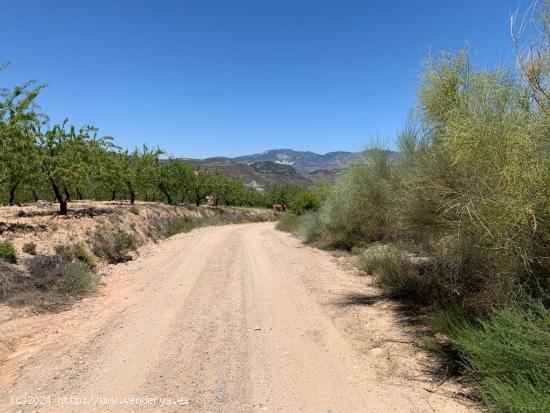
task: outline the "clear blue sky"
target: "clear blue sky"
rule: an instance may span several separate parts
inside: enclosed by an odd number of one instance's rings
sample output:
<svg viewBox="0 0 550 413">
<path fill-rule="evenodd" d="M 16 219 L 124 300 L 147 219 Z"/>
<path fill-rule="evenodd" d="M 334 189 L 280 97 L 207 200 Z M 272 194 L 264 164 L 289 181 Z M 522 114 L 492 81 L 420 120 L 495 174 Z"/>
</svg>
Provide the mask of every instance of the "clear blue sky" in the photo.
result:
<svg viewBox="0 0 550 413">
<path fill-rule="evenodd" d="M 146 1 L 136 0 L 4 1 L 0 8 L 0 62 L 13 62 L 9 69 L 0 73 L 0 85 L 11 85 L 31 78 L 50 84 L 40 98 L 40 104 L 55 123 L 67 117 L 75 124 L 92 123 L 123 146 L 133 147 L 144 142 L 160 146 L 173 155 L 192 157 L 223 155 L 231 156 L 284 147 L 321 152 L 360 149 L 376 138 L 391 143 L 414 101 L 414 94 L 422 60 L 429 48 L 458 50 L 468 43 L 477 63 L 483 66 L 494 66 L 513 57 L 508 25 L 509 12 L 517 8 L 518 0 L 319 1 L 255 0 L 244 1 L 214 0 Z"/>
</svg>

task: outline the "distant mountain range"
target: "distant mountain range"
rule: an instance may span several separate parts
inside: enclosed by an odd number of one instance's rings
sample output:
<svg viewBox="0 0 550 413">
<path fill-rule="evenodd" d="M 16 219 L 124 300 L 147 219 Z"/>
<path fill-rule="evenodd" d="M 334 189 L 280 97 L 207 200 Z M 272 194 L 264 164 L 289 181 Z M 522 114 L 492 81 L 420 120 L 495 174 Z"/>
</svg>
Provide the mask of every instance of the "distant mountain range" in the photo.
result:
<svg viewBox="0 0 550 413">
<path fill-rule="evenodd" d="M 247 163 L 266 162 L 272 162 L 280 164 L 289 165 L 293 167 L 298 171 L 303 172 L 310 172 L 320 170 L 329 170 L 340 169 L 352 162 L 357 157 L 356 153 L 340 151 L 323 154 L 319 154 L 309 151 L 297 151 L 290 149 L 272 149 L 259 154 L 246 155 L 233 158 L 234 161 Z"/>
<path fill-rule="evenodd" d="M 186 159 L 190 164 L 200 166 L 238 179 L 245 184 L 260 190 L 264 190 L 268 187 L 275 184 L 293 184 L 307 187 L 322 179 L 333 181 L 341 170 L 357 158 L 358 153 L 341 151 L 319 154 L 308 151 L 297 151 L 290 149 L 273 149 L 257 154 L 245 155 L 232 158 L 226 157 L 220 157 L 201 159 Z M 396 152 L 388 151 L 390 157 L 395 158 Z"/>
</svg>

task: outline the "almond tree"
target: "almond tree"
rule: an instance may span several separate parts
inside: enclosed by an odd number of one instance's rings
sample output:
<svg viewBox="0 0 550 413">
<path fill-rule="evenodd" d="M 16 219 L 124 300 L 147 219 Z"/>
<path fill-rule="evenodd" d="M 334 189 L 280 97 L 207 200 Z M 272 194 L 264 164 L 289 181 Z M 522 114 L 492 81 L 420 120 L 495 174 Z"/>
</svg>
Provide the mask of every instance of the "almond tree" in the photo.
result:
<svg viewBox="0 0 550 413">
<path fill-rule="evenodd" d="M 124 160 L 120 152 L 110 151 L 105 151 L 98 160 L 97 173 L 97 180 L 101 182 L 102 186 L 108 191 L 111 202 L 112 201 L 116 200 L 118 191 L 125 185 L 123 173 Z"/>
<path fill-rule="evenodd" d="M 43 116 L 36 112 L 35 100 L 44 85 L 38 85 L 33 81 L 11 89 L 0 89 L 0 182 L 9 192 L 8 201 L 11 206 L 15 202 L 16 192 L 23 182 L 31 182 L 36 166 L 37 155 L 35 138 Z"/>
<path fill-rule="evenodd" d="M 193 172 L 190 189 L 190 192 L 194 200 L 195 206 L 200 206 L 201 201 L 211 192 L 212 186 L 212 174 L 210 171 L 197 167 Z"/>
<path fill-rule="evenodd" d="M 83 181 L 89 173 L 94 155 L 100 151 L 109 149 L 111 143 L 105 138 L 97 138 L 95 133 L 97 129 L 91 126 L 85 126 L 78 130 L 73 126 L 66 130 L 67 120 L 63 124 L 55 126 L 38 137 L 38 145 L 40 168 L 44 180 L 49 184 L 60 207 L 59 213 L 63 216 L 67 214 L 68 189 L 69 185 Z"/>
<path fill-rule="evenodd" d="M 158 157 L 163 153 L 160 149 L 150 149 L 144 144 L 142 150 L 136 149 L 130 153 L 127 149 L 120 153 L 122 163 L 121 171 L 122 179 L 128 190 L 130 198 L 130 204 L 134 204 L 139 191 L 145 191 L 155 187 L 155 180 L 158 161 Z"/>
<path fill-rule="evenodd" d="M 193 171 L 185 162 L 179 159 L 170 158 L 167 162 L 159 165 L 156 181 L 158 189 L 165 196 L 167 204 L 172 204 L 175 196 L 179 194 L 185 194 L 190 187 L 193 179 Z"/>
</svg>

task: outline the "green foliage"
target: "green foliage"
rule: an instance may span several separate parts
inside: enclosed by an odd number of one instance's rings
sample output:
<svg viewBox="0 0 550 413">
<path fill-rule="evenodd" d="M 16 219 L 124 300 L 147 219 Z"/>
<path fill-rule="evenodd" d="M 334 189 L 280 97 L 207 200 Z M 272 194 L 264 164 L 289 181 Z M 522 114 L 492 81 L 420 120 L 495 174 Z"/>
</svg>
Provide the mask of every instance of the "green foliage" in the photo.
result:
<svg viewBox="0 0 550 413">
<path fill-rule="evenodd" d="M 188 232 L 200 225 L 192 221 L 184 220 L 179 220 L 177 221 L 170 222 L 165 230 L 164 235 L 165 237 L 169 237 L 175 235 L 179 233 L 183 233 Z"/>
<path fill-rule="evenodd" d="M 164 152 L 159 148 L 151 149 L 145 145 L 132 151 L 123 150 L 115 145 L 111 137 L 98 137 L 98 129 L 87 124 L 79 129 L 65 122 L 46 129 L 48 117 L 38 110 L 36 100 L 44 85 L 28 82 L 12 89 L 0 88 L 0 198 L 7 198 L 9 203 L 34 201 L 52 198 L 60 204 L 60 214 L 68 214 L 68 204 L 73 198 L 106 200 L 129 199 L 132 205 L 138 199 L 148 201 L 164 201 L 170 204 L 189 202 L 199 205 L 211 196 L 215 205 L 266 206 L 266 198 L 262 193 L 244 186 L 241 182 L 206 169 L 193 169 L 183 160 L 174 158 L 160 159 Z M 312 202 L 303 202 L 307 209 Z"/>
<path fill-rule="evenodd" d="M 366 272 L 375 276 L 378 284 L 389 293 L 392 297 L 423 302 L 428 298 L 425 284 L 427 280 L 423 280 L 419 275 L 417 270 L 404 252 L 392 244 L 380 245 L 375 244 L 364 250 L 360 253 L 361 263 L 363 268 Z"/>
<path fill-rule="evenodd" d="M 132 234 L 127 233 L 123 232 L 120 232 L 115 235 L 115 242 L 117 249 L 124 251 L 136 250 L 138 245 L 136 237 Z"/>
<path fill-rule="evenodd" d="M 306 191 L 302 191 L 297 193 L 291 198 L 288 206 L 289 210 L 294 212 L 299 215 L 304 213 L 308 211 L 315 211 L 319 209 L 321 202 L 320 197 L 316 194 L 312 192 Z"/>
<path fill-rule="evenodd" d="M 89 266 L 87 267 L 94 268 L 96 265 L 96 257 L 92 253 L 88 247 L 83 241 L 73 245 L 73 253 L 75 258 L 79 261 Z"/>
<path fill-rule="evenodd" d="M 323 232 L 322 225 L 319 218 L 319 214 L 315 212 L 310 212 L 299 215 L 292 213 L 288 213 L 282 216 L 276 226 L 277 229 L 295 234 L 303 239 L 307 243 L 313 242 L 319 238 Z"/>
<path fill-rule="evenodd" d="M 0 88 L 0 186 L 5 188 L 8 196 L 8 203 L 13 204 L 16 200 L 16 192 L 23 185 L 31 182 L 36 176 L 35 172 L 38 161 L 35 141 L 43 116 L 37 112 L 35 101 L 44 86 L 31 81 L 12 89 Z"/>
<path fill-rule="evenodd" d="M 550 404 L 550 394 L 548 390 L 550 381 L 550 312 L 539 303 L 535 303 L 523 308 L 508 308 L 491 313 L 488 317 L 475 319 L 459 308 L 451 308 L 431 316 L 429 321 L 436 329 L 445 333 L 457 351 L 466 370 L 479 379 L 479 390 L 490 411 L 507 413 L 526 412 L 545 412 Z"/>
<path fill-rule="evenodd" d="M 211 191 L 212 184 L 213 174 L 208 170 L 197 167 L 193 172 L 192 177 L 190 188 L 190 196 L 193 203 L 198 206 L 204 201 L 206 197 Z"/>
<path fill-rule="evenodd" d="M 288 213 L 281 217 L 276 225 L 276 228 L 282 231 L 289 232 L 294 234 L 298 233 L 302 220 L 300 216 L 294 214 Z"/>
<path fill-rule="evenodd" d="M 0 241 L 0 258 L 1 258 L 5 261 L 11 263 L 16 263 L 17 261 L 17 254 L 15 249 L 13 245 L 10 241 L 6 240 L 7 241 Z"/>
<path fill-rule="evenodd" d="M 315 211 L 320 207 L 321 199 L 320 194 L 308 190 L 302 187 L 295 185 L 272 185 L 266 194 L 266 206 L 270 207 L 275 204 L 283 204 L 289 211 L 299 215 L 308 211 Z"/>
<path fill-rule="evenodd" d="M 67 214 L 67 204 L 70 194 L 69 190 L 71 186 L 76 186 L 88 178 L 90 171 L 90 167 L 95 159 L 97 154 L 107 150 L 111 147 L 110 138 L 97 138 L 96 133 L 97 129 L 91 126 L 85 126 L 78 130 L 73 126 L 66 130 L 67 120 L 63 124 L 55 126 L 43 134 L 39 134 L 37 142 L 39 154 L 39 162 L 44 179 L 50 186 L 60 206 L 60 214 Z"/>
<path fill-rule="evenodd" d="M 180 160 L 170 158 L 167 162 L 159 166 L 156 176 L 156 184 L 161 193 L 166 197 L 166 203 L 171 204 L 178 198 L 182 199 L 185 198 L 185 194 L 190 190 L 192 180 L 194 178 L 192 169 L 187 164 Z"/>
<path fill-rule="evenodd" d="M 94 255 L 92 254 L 87 245 L 83 242 L 79 242 L 73 245 L 63 244 L 55 245 L 54 249 L 55 253 L 64 257 L 67 261 L 71 262 L 77 260 L 87 264 L 90 268 L 94 268 L 96 264 L 96 260 Z"/>
<path fill-rule="evenodd" d="M 22 247 L 22 251 L 28 254 L 32 255 L 36 255 L 36 244 L 33 242 L 28 242 L 30 243 L 25 243 Z"/>
<path fill-rule="evenodd" d="M 78 295 L 93 292 L 97 286 L 97 276 L 91 271 L 89 266 L 85 263 L 77 260 L 66 264 L 64 272 L 63 289 L 66 292 L 73 295 Z"/>
<path fill-rule="evenodd" d="M 303 239 L 306 243 L 310 243 L 314 241 L 319 238 L 323 231 L 323 226 L 318 213 L 313 212 L 309 212 L 302 215 L 301 223 L 299 229 L 299 234 Z"/>
<path fill-rule="evenodd" d="M 61 255 L 67 260 L 73 260 L 74 258 L 73 248 L 70 245 L 66 244 L 59 244 L 53 247 L 56 254 Z"/>
<path fill-rule="evenodd" d="M 343 245 L 393 241 L 405 244 L 405 249 L 418 248 L 421 256 L 429 257 L 430 266 L 422 269 L 422 279 L 428 280 L 439 294 L 429 295 L 434 304 L 454 300 L 482 312 L 497 306 L 508 306 L 532 296 L 550 304 L 550 206 L 550 117 L 535 106 L 525 104 L 525 87 L 512 73 L 505 71 L 474 70 L 466 52 L 455 55 L 442 54 L 427 61 L 419 93 L 419 106 L 398 138 L 401 154 L 399 161 L 390 162 L 383 150 L 370 150 L 344 172 L 320 209 L 321 224 L 320 239 L 339 234 Z M 386 276 L 386 285 L 396 282 Z"/>
<path fill-rule="evenodd" d="M 395 186 L 395 173 L 387 158 L 387 152 L 380 149 L 364 151 L 355 163 L 345 170 L 325 202 L 321 211 L 321 219 L 328 231 L 344 233 L 350 238 L 371 241 L 386 239 L 390 235 L 392 219 L 391 213 L 394 206 Z"/>
</svg>

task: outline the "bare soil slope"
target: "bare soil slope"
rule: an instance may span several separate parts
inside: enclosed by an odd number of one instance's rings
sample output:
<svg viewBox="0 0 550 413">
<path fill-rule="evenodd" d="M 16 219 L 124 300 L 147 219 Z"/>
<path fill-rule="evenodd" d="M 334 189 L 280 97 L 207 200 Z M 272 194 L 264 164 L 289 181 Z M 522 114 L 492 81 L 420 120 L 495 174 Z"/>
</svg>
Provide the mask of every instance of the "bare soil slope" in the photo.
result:
<svg viewBox="0 0 550 413">
<path fill-rule="evenodd" d="M 0 308 L 0 411 L 29 411 L 31 406 L 17 406 L 11 401 L 13 396 L 36 395 L 50 396 L 51 400 L 36 408 L 40 411 L 72 412 L 95 411 L 191 411 L 242 412 L 265 411 L 294 412 L 467 412 L 475 409 L 458 396 L 460 389 L 449 382 L 437 386 L 425 372 L 429 358 L 415 347 L 390 303 L 378 298 L 375 290 L 361 277 L 330 254 L 304 246 L 292 236 L 275 230 L 272 222 L 201 228 L 142 248 L 136 260 L 113 267 L 100 293 L 81 301 L 65 312 L 21 317 L 8 308 Z M 128 404 L 131 396 L 167 397 L 189 399 L 189 404 L 163 407 L 159 403 L 139 406 Z M 58 396 L 77 397 L 86 405 L 59 404 Z"/>
</svg>

